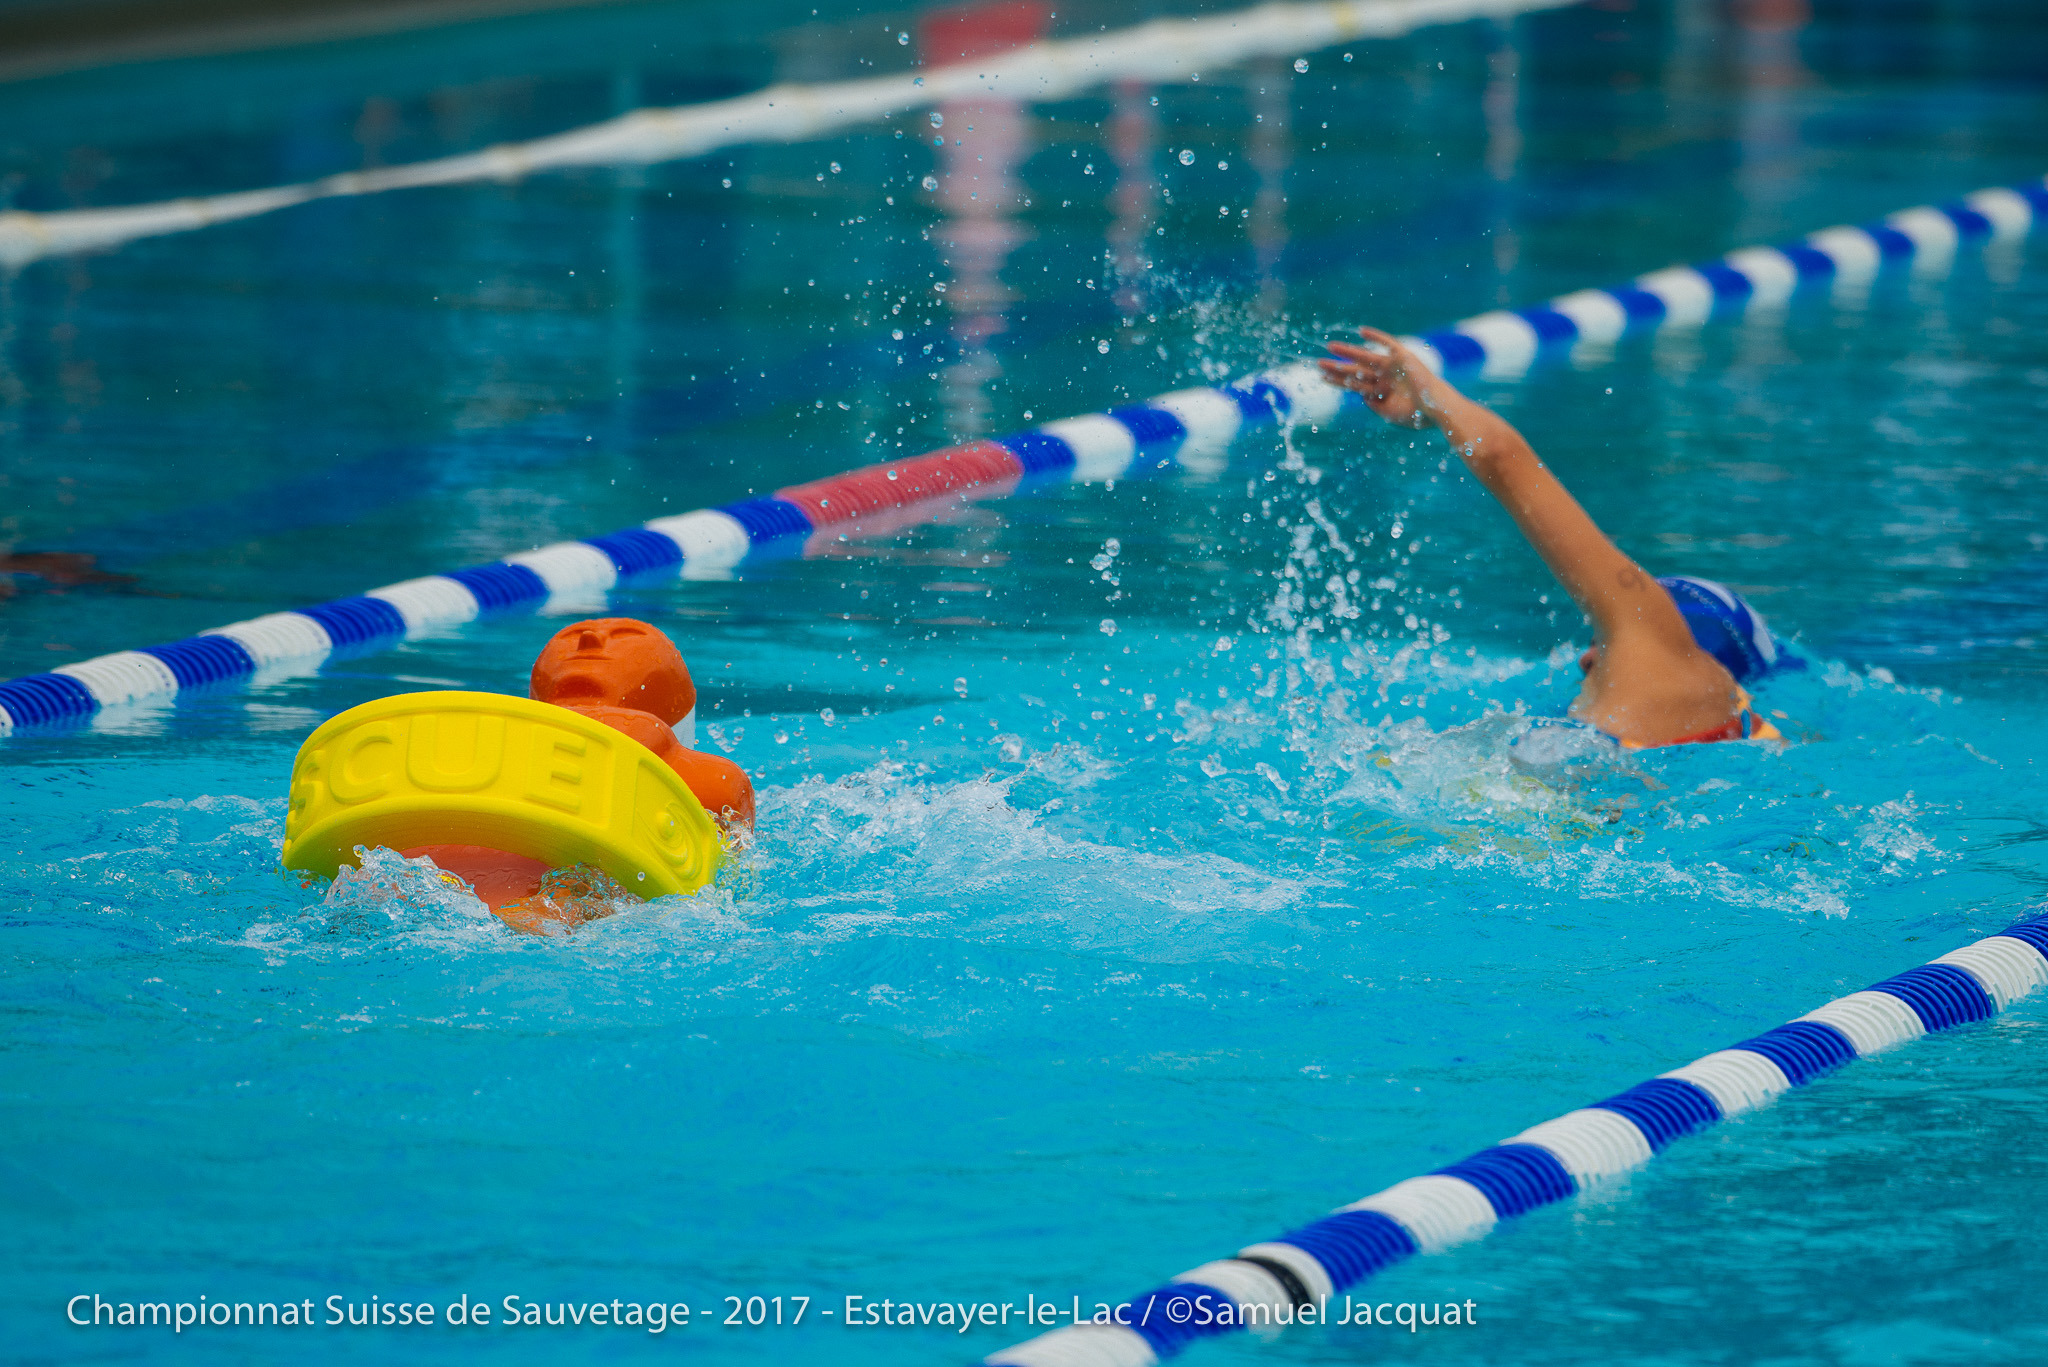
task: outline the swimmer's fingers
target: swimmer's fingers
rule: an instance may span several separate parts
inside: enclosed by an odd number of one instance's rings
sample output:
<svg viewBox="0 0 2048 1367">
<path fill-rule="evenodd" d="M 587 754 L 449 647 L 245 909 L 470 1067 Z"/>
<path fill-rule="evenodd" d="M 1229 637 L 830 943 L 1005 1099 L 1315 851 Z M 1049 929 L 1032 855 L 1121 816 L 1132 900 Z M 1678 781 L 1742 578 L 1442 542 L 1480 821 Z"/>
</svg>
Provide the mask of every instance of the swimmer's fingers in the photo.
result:
<svg viewBox="0 0 2048 1367">
<path fill-rule="evenodd" d="M 1365 340 L 1365 345 L 1335 341 L 1325 344 L 1328 350 L 1352 362 L 1360 368 L 1398 380 L 1427 369 L 1419 366 L 1414 357 L 1391 336 L 1377 329 L 1361 328 L 1359 333 Z"/>
<path fill-rule="evenodd" d="M 1318 363 L 1327 381 L 1338 387 L 1353 390 L 1371 401 L 1384 401 L 1390 387 L 1389 378 L 1384 372 L 1359 364 L 1340 360 L 1322 359 Z"/>
<path fill-rule="evenodd" d="M 1422 428 L 1427 422 L 1424 412 L 1427 397 L 1410 377 L 1408 370 L 1392 357 L 1345 344 L 1333 343 L 1330 349 L 1340 352 L 1345 359 L 1320 361 L 1326 380 L 1333 385 L 1356 392 L 1373 411 L 1386 420 L 1400 426 Z"/>
<path fill-rule="evenodd" d="M 1339 359 L 1320 361 L 1321 366 L 1331 382 L 1353 389 L 1371 399 L 1384 399 L 1388 390 L 1401 386 L 1406 379 L 1407 369 L 1396 357 L 1352 344 L 1333 342 L 1326 345 Z"/>
<path fill-rule="evenodd" d="M 1360 327 L 1359 334 L 1386 354 L 1399 358 L 1407 356 L 1406 350 L 1395 337 L 1381 330 L 1369 327 Z"/>
<path fill-rule="evenodd" d="M 1357 364 L 1383 364 L 1393 360 L 1388 354 L 1349 343 L 1335 341 L 1326 344 L 1326 349 Z"/>
<path fill-rule="evenodd" d="M 1322 359 L 1321 363 L 1327 372 L 1377 377 L 1391 377 L 1398 369 L 1398 364 L 1388 355 L 1343 342 L 1326 343 L 1328 349 L 1336 355 L 1337 360 Z"/>
<path fill-rule="evenodd" d="M 1398 373 L 1399 368 L 1386 357 L 1360 351 L 1340 344 L 1332 344 L 1331 349 L 1339 354 L 1334 358 L 1321 359 L 1320 364 L 1330 370 L 1363 376 L 1389 377 Z"/>
<path fill-rule="evenodd" d="M 1404 381 L 1412 378 L 1418 385 L 1426 386 L 1434 373 L 1425 365 L 1394 336 L 1376 328 L 1360 327 L 1359 334 L 1368 342 L 1366 347 L 1347 347 L 1349 351 L 1360 356 L 1371 356 L 1386 366 L 1393 377 Z"/>
</svg>

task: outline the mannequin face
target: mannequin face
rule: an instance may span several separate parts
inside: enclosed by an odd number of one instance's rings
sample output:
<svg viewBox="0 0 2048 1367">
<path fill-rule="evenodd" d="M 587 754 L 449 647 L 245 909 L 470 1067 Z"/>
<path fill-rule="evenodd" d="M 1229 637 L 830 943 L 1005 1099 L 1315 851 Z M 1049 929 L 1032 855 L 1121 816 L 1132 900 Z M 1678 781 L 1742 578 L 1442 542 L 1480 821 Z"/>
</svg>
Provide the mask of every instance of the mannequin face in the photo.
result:
<svg viewBox="0 0 2048 1367">
<path fill-rule="evenodd" d="M 685 663 L 673 643 L 655 627 L 633 619 L 609 618 L 578 622 L 556 633 L 537 658 L 531 675 L 530 696 L 539 701 L 567 705 L 586 704 L 616 706 L 651 713 L 673 726 L 694 708 L 695 690 Z"/>
</svg>

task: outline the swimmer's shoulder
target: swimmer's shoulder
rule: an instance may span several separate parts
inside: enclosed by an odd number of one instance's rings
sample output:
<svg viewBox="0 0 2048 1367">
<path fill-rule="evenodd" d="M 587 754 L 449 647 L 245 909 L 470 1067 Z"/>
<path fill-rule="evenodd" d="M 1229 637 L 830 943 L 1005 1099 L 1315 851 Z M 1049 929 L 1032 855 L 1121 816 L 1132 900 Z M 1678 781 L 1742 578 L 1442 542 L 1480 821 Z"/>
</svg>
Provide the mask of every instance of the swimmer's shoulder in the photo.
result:
<svg viewBox="0 0 2048 1367">
<path fill-rule="evenodd" d="M 1696 648 L 1672 649 L 1657 640 L 1641 638 L 1608 649 L 1570 714 L 1631 747 L 1662 746 L 1711 732 L 1743 718 L 1749 698 L 1720 663 Z"/>
</svg>

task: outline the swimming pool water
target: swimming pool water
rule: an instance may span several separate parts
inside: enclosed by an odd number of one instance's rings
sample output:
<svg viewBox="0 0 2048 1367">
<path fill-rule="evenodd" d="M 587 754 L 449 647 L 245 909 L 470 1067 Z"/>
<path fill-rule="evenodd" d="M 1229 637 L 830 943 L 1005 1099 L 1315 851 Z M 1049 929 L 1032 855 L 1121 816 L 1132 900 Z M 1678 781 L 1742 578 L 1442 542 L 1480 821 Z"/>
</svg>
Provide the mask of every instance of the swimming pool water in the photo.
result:
<svg viewBox="0 0 2048 1367">
<path fill-rule="evenodd" d="M 759 845 L 716 891 L 537 942 L 440 898 L 334 903 L 275 874 L 290 756 L 324 716 L 407 687 L 519 688 L 548 620 L 496 618 L 300 678 L 0 741 L 0 906 L 7 923 L 0 1206 L 15 1237 L 0 1296 L 17 1359 L 596 1361 L 675 1353 L 706 1363 L 969 1361 L 1022 1335 L 843 1327 L 815 1312 L 844 1298 L 1112 1300 L 1919 963 L 2038 906 L 2046 882 L 2039 432 L 2048 408 L 2048 248 L 2038 241 L 1932 281 L 1887 276 L 1874 290 L 1488 389 L 1622 545 L 1654 568 L 1738 584 L 1812 664 L 1759 690 L 1800 744 L 1542 758 L 1513 743 L 1570 699 L 1581 627 L 1505 519 L 1437 448 L 1366 422 L 1247 447 L 1225 476 L 1056 490 L 735 580 L 629 587 L 612 601 L 677 636 L 704 692 L 700 735 L 748 767 L 763 794 Z M 0 535 L 16 550 L 76 550 L 126 581 L 59 586 L 18 575 L 0 609 L 0 674 L 13 675 L 828 472 L 929 446 L 1301 355 L 1339 321 L 1413 327 L 2045 171 L 2040 21 L 2019 8 L 1830 10 L 1787 30 L 1681 5 L 1563 12 L 1340 52 L 1012 113 L 1029 149 L 1000 282 L 967 308 L 958 224 L 907 188 L 936 164 L 892 126 L 700 162 L 346 201 L 27 269 L 0 283 Z M 2048 1351 L 2043 1248 L 2022 1213 L 2045 1196 L 2042 1004 L 1875 1059 L 1673 1149 L 1620 1188 L 1511 1221 L 1486 1241 L 1383 1274 L 1375 1299 L 1475 1301 L 1473 1329 L 1311 1331 L 1197 1348 L 1224 1362 L 2021 1363 Z M 804 74 L 885 15 L 762 12 L 664 49 L 702 11 L 652 8 L 482 24 L 437 93 L 396 40 L 144 69 L 130 107 L 222 90 L 220 124 L 10 135 L 18 203 L 113 202 L 344 169 L 382 136 L 400 160 Z M 797 1329 L 85 1332 L 62 1322 L 65 1298 L 670 1300 L 811 1295 Z M 83 75 L 0 94 L 22 116 L 106 99 Z"/>
</svg>

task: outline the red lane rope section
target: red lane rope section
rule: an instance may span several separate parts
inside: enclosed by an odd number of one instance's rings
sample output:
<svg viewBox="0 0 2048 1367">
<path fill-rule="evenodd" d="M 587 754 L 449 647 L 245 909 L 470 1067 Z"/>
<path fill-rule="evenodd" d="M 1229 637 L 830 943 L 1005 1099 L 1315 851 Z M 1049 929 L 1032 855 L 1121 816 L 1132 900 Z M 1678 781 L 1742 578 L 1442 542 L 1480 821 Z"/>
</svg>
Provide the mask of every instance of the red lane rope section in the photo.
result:
<svg viewBox="0 0 2048 1367">
<path fill-rule="evenodd" d="M 869 467 L 779 490 L 775 496 L 799 507 L 816 527 L 851 521 L 913 503 L 1019 479 L 1026 471 L 1015 455 L 994 441 L 979 441 L 902 460 Z"/>
</svg>

